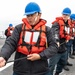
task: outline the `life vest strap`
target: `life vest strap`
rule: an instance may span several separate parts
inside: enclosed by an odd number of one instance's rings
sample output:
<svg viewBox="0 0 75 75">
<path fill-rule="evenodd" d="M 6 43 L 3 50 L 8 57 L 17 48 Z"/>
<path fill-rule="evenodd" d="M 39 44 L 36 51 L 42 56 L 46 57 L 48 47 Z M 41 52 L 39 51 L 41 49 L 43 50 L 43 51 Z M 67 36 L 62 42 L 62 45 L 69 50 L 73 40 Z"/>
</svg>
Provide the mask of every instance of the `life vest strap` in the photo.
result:
<svg viewBox="0 0 75 75">
<path fill-rule="evenodd" d="M 32 50 L 32 46 L 33 46 L 37 47 L 37 45 L 35 43 L 34 45 L 28 44 L 26 42 L 22 42 L 24 43 L 17 46 L 23 46 L 21 47 L 26 46 L 29 52 L 30 52 L 31 48 Z M 41 47 L 45 47 L 45 44 L 44 46 L 40 45 L 38 45 L 38 48 Z"/>
</svg>

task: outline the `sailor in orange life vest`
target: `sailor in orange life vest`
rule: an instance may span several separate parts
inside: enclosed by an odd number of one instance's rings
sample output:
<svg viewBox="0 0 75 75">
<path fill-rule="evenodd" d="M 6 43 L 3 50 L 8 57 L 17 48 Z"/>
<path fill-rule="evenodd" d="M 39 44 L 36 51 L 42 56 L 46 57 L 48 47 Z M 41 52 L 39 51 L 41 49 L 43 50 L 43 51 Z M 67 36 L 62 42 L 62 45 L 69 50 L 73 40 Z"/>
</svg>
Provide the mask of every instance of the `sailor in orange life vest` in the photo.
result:
<svg viewBox="0 0 75 75">
<path fill-rule="evenodd" d="M 73 28 L 72 32 L 74 37 L 72 45 L 73 45 L 73 48 L 72 55 L 75 55 L 75 14 L 71 14 L 70 17 L 72 25 L 72 30 Z"/>
<path fill-rule="evenodd" d="M 12 32 L 13 32 L 14 28 L 12 24 L 9 24 L 9 26 L 5 31 L 6 38 L 9 38 L 7 37 L 11 36 Z"/>
<path fill-rule="evenodd" d="M 71 49 L 73 46 L 73 51 L 74 49 L 73 43 L 74 39 L 74 35 L 75 31 L 74 26 L 75 20 L 74 22 L 75 17 L 74 19 L 75 15 L 73 14 L 71 14 L 70 17 L 71 22 L 70 25 L 70 34 L 71 38 L 67 44 L 66 44 L 68 52 L 68 56 L 72 59 L 74 59 L 74 57 L 72 55 L 72 49 Z M 74 54 L 74 50 L 73 52 Z"/>
<path fill-rule="evenodd" d="M 53 31 L 54 35 L 54 36 L 59 47 L 58 53 L 54 56 L 51 58 L 50 57 L 49 64 L 50 72 L 51 74 L 49 75 L 53 75 L 53 73 L 56 63 L 57 65 L 55 75 L 60 75 L 58 74 L 62 72 L 62 70 L 67 63 L 67 55 L 66 46 L 66 42 L 68 42 L 70 40 L 71 36 L 69 35 L 70 27 L 70 22 L 69 17 L 71 13 L 71 9 L 67 7 L 65 8 L 64 8 L 62 12 L 62 16 L 60 17 L 56 17 L 56 20 L 52 22 L 52 30 L 55 30 Z"/>
<path fill-rule="evenodd" d="M 5 65 L 5 64 L 10 57 L 12 53 L 16 51 L 15 58 L 15 60 L 20 58 L 27 57 L 27 58 L 17 61 L 14 62 L 13 71 L 13 75 L 49 75 L 49 70 L 48 63 L 47 59 L 51 57 L 56 54 L 57 54 L 58 49 L 58 45 L 56 44 L 55 39 L 52 35 L 53 35 L 51 30 L 50 27 L 46 26 L 46 20 L 42 19 L 41 18 L 41 14 L 42 16 L 41 10 L 38 4 L 34 2 L 29 2 L 31 3 L 28 3 L 25 9 L 25 16 L 27 17 L 22 19 L 23 23 L 16 26 L 15 27 L 15 28 L 12 34 L 5 42 L 4 46 L 2 47 L 0 55 L 1 55 L 0 60 L 0 67 L 6 66 Z M 48 48 L 46 48 L 46 40 L 48 44 Z"/>
</svg>

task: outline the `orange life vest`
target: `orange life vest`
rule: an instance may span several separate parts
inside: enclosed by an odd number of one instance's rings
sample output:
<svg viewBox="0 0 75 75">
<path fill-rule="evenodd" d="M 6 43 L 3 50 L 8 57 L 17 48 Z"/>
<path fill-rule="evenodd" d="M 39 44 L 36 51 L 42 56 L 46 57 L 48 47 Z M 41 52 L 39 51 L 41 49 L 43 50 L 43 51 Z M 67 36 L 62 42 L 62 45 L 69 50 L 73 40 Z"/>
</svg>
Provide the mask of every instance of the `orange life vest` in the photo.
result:
<svg viewBox="0 0 75 75">
<path fill-rule="evenodd" d="M 57 17 L 55 21 L 51 23 L 54 24 L 56 22 L 59 24 L 60 28 L 60 33 L 59 31 L 60 37 L 61 38 L 66 38 L 66 40 L 69 40 L 70 38 L 70 30 L 68 33 L 67 29 L 65 32 L 65 25 L 64 21 L 62 17 Z M 68 20 L 68 23 L 70 29 L 70 20 Z"/>
<path fill-rule="evenodd" d="M 14 27 L 10 28 L 9 26 L 8 28 L 7 31 L 8 29 L 7 36 L 11 36 L 12 33 L 14 29 Z"/>
<path fill-rule="evenodd" d="M 72 31 L 72 36 L 75 36 L 75 23 L 71 23 L 72 29 L 71 27 Z"/>
<path fill-rule="evenodd" d="M 22 26 L 22 30 L 20 35 L 20 39 L 19 39 L 17 51 L 27 55 L 30 54 L 35 53 L 39 53 L 43 51 L 44 49 L 45 51 L 46 45 L 46 25 L 45 27 L 46 21 L 42 20 L 32 29 L 31 25 L 29 25 L 25 17 L 23 20 L 23 22 L 24 22 Z M 34 35 L 35 35 L 35 36 L 34 37 Z M 28 42 L 28 40 L 29 40 L 29 41 Z"/>
</svg>

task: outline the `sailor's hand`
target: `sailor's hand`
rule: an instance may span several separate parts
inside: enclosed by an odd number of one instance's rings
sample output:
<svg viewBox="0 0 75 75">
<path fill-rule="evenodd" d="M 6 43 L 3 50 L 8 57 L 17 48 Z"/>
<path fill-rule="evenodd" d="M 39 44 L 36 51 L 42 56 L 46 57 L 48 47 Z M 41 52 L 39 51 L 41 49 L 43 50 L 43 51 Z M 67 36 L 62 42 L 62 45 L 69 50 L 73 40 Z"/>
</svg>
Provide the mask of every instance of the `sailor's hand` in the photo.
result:
<svg viewBox="0 0 75 75">
<path fill-rule="evenodd" d="M 40 55 L 36 53 L 32 54 L 31 54 L 27 56 L 27 59 L 33 61 L 41 59 Z"/>
<path fill-rule="evenodd" d="M 72 41 L 74 38 L 75 37 L 71 37 Z"/>
<path fill-rule="evenodd" d="M 58 47 L 61 45 L 59 44 L 61 43 L 57 42 Z"/>
<path fill-rule="evenodd" d="M 4 66 L 5 66 L 6 62 L 4 58 L 2 57 L 0 57 L 0 68 Z"/>
<path fill-rule="evenodd" d="M 66 43 L 70 42 L 68 41 L 70 40 L 66 40 Z"/>
</svg>

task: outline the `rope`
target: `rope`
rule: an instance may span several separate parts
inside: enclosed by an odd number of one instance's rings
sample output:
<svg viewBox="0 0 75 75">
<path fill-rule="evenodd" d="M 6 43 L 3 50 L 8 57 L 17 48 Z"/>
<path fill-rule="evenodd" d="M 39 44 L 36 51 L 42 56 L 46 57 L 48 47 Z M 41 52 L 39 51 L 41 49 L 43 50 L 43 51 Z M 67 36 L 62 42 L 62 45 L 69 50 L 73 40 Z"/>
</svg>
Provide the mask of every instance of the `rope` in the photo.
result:
<svg viewBox="0 0 75 75">
<path fill-rule="evenodd" d="M 14 59 L 16 60 L 12 60 L 5 62 L 8 63 L 17 61 L 28 58 L 26 57 L 21 57 L 23 58 Z"/>
</svg>

